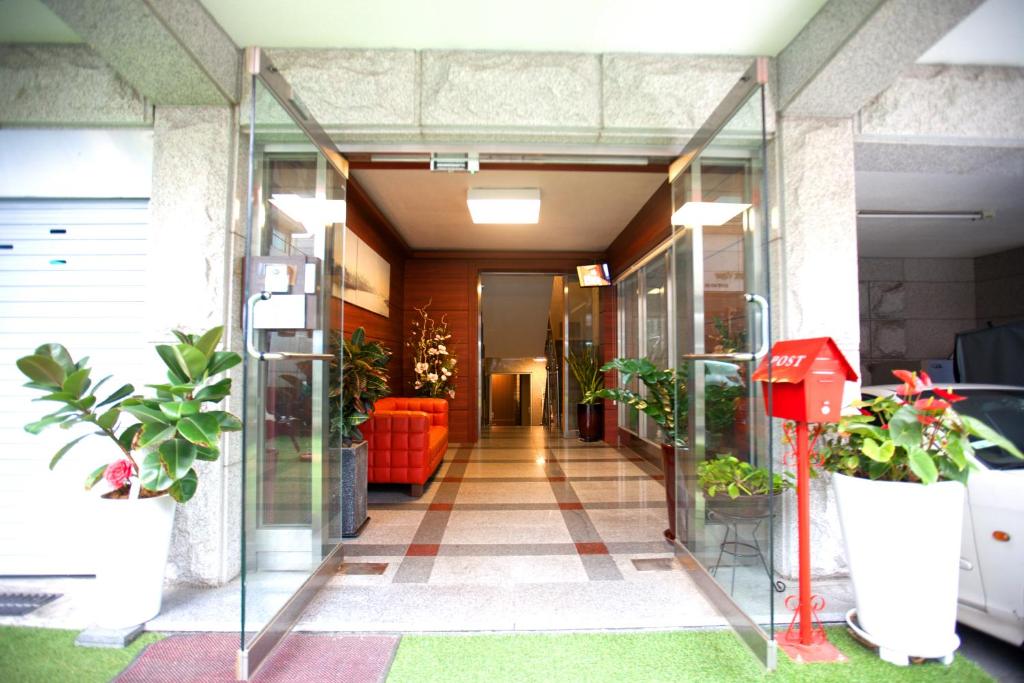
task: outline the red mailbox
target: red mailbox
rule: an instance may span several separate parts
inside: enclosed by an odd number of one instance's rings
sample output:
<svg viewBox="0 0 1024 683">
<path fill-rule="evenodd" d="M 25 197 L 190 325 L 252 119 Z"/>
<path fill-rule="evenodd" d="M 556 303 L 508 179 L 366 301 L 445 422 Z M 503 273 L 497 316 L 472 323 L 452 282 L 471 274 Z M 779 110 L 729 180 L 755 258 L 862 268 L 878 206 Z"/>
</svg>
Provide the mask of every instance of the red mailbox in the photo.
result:
<svg viewBox="0 0 1024 683">
<path fill-rule="evenodd" d="M 844 381 L 857 381 L 858 377 L 831 337 L 781 341 L 774 345 L 770 357 L 771 374 L 769 378 L 769 358 L 764 359 L 751 378 L 762 383 L 767 398 L 769 379 L 772 386 L 773 394 L 772 412 L 775 417 L 807 423 L 838 422 L 841 412 Z"/>
</svg>

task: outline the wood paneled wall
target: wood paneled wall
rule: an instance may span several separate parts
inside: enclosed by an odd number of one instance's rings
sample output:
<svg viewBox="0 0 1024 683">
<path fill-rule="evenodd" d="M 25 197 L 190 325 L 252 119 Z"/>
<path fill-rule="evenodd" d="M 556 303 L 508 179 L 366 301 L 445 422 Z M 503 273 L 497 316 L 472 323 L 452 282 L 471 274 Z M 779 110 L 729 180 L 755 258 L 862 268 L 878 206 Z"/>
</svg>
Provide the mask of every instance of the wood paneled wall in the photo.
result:
<svg viewBox="0 0 1024 683">
<path fill-rule="evenodd" d="M 343 330 L 346 337 L 359 327 L 364 327 L 369 339 L 382 341 L 393 353 L 389 367 L 391 389 L 396 394 L 402 394 L 402 369 L 404 362 L 404 319 L 405 265 L 410 252 L 406 244 L 357 183 L 351 177 L 348 182 L 347 201 L 347 223 L 349 228 L 390 264 L 390 315 L 385 317 L 369 310 L 344 302 Z M 342 300 L 333 298 L 332 320 L 338 320 Z"/>
<path fill-rule="evenodd" d="M 479 307 L 477 288 L 480 273 L 508 272 L 566 273 L 575 272 L 575 266 L 599 261 L 604 255 L 595 253 L 544 252 L 420 252 L 407 261 L 405 270 L 404 329 L 408 336 L 413 321 L 418 314 L 415 309 L 430 304 L 428 311 L 435 320 L 445 315 L 451 330 L 459 369 L 455 384 L 456 396 L 450 407 L 450 441 L 458 443 L 472 443 L 479 439 L 478 389 Z M 403 367 L 403 391 L 410 392 L 413 379 L 410 360 L 407 355 Z"/>
<path fill-rule="evenodd" d="M 654 193 L 607 249 L 606 256 L 612 277 L 616 276 L 671 236 L 671 188 L 666 180 Z"/>
</svg>

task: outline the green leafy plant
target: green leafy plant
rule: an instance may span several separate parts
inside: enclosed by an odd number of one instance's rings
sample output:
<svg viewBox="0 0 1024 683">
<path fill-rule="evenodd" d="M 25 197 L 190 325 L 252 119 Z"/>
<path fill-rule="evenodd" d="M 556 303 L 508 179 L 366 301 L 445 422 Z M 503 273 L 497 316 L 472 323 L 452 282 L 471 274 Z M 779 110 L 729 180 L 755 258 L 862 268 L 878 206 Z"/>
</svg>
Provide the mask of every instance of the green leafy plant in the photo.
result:
<svg viewBox="0 0 1024 683">
<path fill-rule="evenodd" d="M 687 430 L 686 393 L 686 370 L 659 369 L 647 358 L 616 358 L 601 367 L 601 372 L 617 371 L 623 387 L 602 389 L 592 392 L 593 396 L 623 403 L 648 415 L 662 430 L 666 444 L 685 446 Z M 646 397 L 628 387 L 635 377 L 646 387 Z M 680 409 L 677 419 L 677 405 Z"/>
<path fill-rule="evenodd" d="M 595 404 L 602 398 L 595 393 L 604 387 L 604 377 L 598 357 L 597 349 L 592 346 L 587 346 L 578 354 L 569 351 L 567 361 L 569 368 L 580 387 L 583 397 L 581 403 L 589 405 Z"/>
<path fill-rule="evenodd" d="M 769 475 L 767 468 L 756 467 L 733 456 L 721 456 L 700 462 L 697 468 L 698 484 L 709 498 L 724 497 L 735 499 L 746 496 L 777 494 L 794 487 L 794 478 L 791 472 L 775 473 Z"/>
<path fill-rule="evenodd" d="M 360 327 L 354 331 L 349 340 L 344 340 L 340 333 L 333 332 L 330 345 L 335 351 L 330 367 L 329 409 L 330 415 L 330 442 L 332 447 L 349 446 L 355 441 L 364 440 L 359 425 L 369 420 L 374 402 L 390 394 L 388 380 L 387 365 L 391 358 L 391 353 L 380 341 L 367 341 L 364 328 Z M 343 364 L 340 372 L 337 357 L 337 349 L 342 349 Z"/>
<path fill-rule="evenodd" d="M 182 504 L 192 498 L 198 486 L 198 476 L 194 466 L 197 461 L 215 461 L 220 455 L 218 442 L 222 432 L 240 430 L 242 426 L 237 417 L 225 411 L 204 409 L 204 404 L 217 404 L 231 393 L 231 379 L 215 377 L 241 362 L 240 356 L 233 352 L 216 350 L 224 329 L 217 326 L 200 336 L 174 331 L 178 345 L 156 345 L 156 351 L 168 369 L 168 384 L 146 385 L 154 391 L 156 397 L 146 398 L 136 393 L 133 384 L 124 384 L 101 400 L 97 392 L 110 376 L 93 383 L 87 357 L 75 362 L 67 349 L 59 344 L 43 344 L 32 354 L 18 359 L 17 367 L 30 380 L 25 386 L 46 393 L 36 400 L 61 404 L 60 408 L 24 428 L 34 435 L 55 424 L 66 430 L 79 425 L 87 425 L 95 431 L 74 438 L 55 453 L 50 462 L 51 469 L 79 442 L 92 435 L 104 436 L 115 443 L 119 459 L 95 469 L 86 479 L 86 488 L 91 489 L 102 477 L 115 488 L 109 497 L 129 497 L 133 481 L 139 481 L 138 494 L 147 497 L 165 492 Z M 135 419 L 122 428 L 121 420 L 126 417 Z"/>
<path fill-rule="evenodd" d="M 824 426 L 822 437 L 819 441 L 823 469 L 856 477 L 888 481 L 905 481 L 929 484 L 941 480 L 967 481 L 972 465 L 969 458 L 973 453 L 970 438 L 974 437 L 999 447 L 1018 458 L 1024 458 L 1024 453 L 1000 434 L 979 419 L 957 413 L 951 405 L 964 399 L 952 392 L 933 386 L 927 374 L 898 370 L 892 373 L 903 382 L 894 394 L 853 403 L 862 413 L 843 417 L 838 424 Z M 925 391 L 932 395 L 923 398 Z"/>
</svg>

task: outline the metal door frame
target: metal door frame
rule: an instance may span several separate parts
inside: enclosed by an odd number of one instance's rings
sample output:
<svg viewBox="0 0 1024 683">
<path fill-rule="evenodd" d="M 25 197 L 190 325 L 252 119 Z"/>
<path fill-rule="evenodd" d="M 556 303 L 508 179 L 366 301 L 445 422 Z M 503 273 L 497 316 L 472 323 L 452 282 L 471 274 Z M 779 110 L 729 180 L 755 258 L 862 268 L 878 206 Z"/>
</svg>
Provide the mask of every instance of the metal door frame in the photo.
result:
<svg viewBox="0 0 1024 683">
<path fill-rule="evenodd" d="M 739 637 L 766 666 L 768 670 L 774 670 L 777 662 L 777 646 L 774 636 L 774 603 L 769 606 L 771 623 L 767 632 L 739 606 L 729 593 L 724 590 L 683 543 L 677 538 L 673 543 L 677 555 L 683 558 L 682 565 L 704 595 L 727 621 Z M 693 164 L 732 118 L 760 89 L 761 107 L 761 128 L 764 129 L 764 109 L 766 105 L 763 87 L 768 83 L 768 58 L 756 58 L 688 143 L 669 169 L 668 180 L 670 184 Z M 704 378 L 700 371 L 689 378 L 689 395 L 693 397 L 693 414 L 689 422 L 689 444 L 692 449 L 705 438 L 702 426 Z M 709 354 L 704 347 L 703 335 L 694 334 L 693 348 L 681 359 L 677 345 L 670 347 L 669 366 L 677 369 L 680 362 L 708 359 L 752 361 L 756 354 Z M 690 324 L 703 330 L 703 263 L 701 258 L 690 258 L 690 285 L 699 284 L 694 290 L 694 301 L 700 303 Z M 762 169 L 761 188 L 764 231 L 769 228 L 767 173 L 764 145 L 762 143 Z M 677 272 L 679 240 L 674 231 L 669 240 L 671 249 L 670 278 L 673 282 L 681 275 Z M 689 231 L 680 237 L 693 241 L 687 246 L 691 254 L 702 254 L 702 232 Z M 764 241 L 762 255 L 765 278 L 770 288 L 768 243 Z M 677 476 L 676 501 L 686 500 L 684 476 Z M 766 306 L 763 329 L 767 336 L 760 344 L 770 341 L 770 314 Z M 678 461 L 680 452 L 676 449 L 676 473 L 684 472 Z M 695 183 L 700 184 L 699 166 L 694 166 Z M 744 252 L 756 246 L 744 239 Z M 677 505 L 677 514 L 683 514 L 685 505 Z M 769 439 L 767 446 L 770 462 L 772 445 Z M 769 525 L 774 530 L 774 518 L 769 516 Z M 769 546 L 769 558 L 773 552 Z"/>
<path fill-rule="evenodd" d="M 313 511 L 312 533 L 307 535 L 314 551 L 327 552 L 320 564 L 258 633 L 247 644 L 244 630 L 240 630 L 240 647 L 237 654 L 236 675 L 239 680 L 250 680 L 269 656 L 291 630 L 306 607 L 342 563 L 342 547 L 339 542 L 326 551 L 329 541 L 324 534 L 322 512 L 324 493 L 322 486 L 313 485 L 311 491 Z M 248 160 L 249 164 L 245 255 L 251 256 L 253 247 L 254 219 L 260 197 L 252 192 L 256 180 L 256 105 L 255 88 L 257 81 L 271 94 L 292 120 L 306 135 L 323 158 L 342 178 L 349 178 L 348 163 L 318 123 L 305 112 L 294 96 L 291 87 L 259 48 L 247 48 L 245 52 L 245 72 L 251 80 Z M 311 479 L 322 481 L 324 445 L 322 441 L 326 414 L 326 383 L 322 372 L 313 376 L 312 407 L 314 414 Z M 317 195 L 326 192 L 327 165 L 318 161 L 316 180 Z M 320 281 L 329 293 L 331 264 L 321 258 Z M 314 348 L 322 351 L 327 340 L 321 328 L 313 334 Z M 242 458 L 247 458 L 252 444 L 248 443 L 247 429 L 242 429 Z M 243 459 L 242 476 L 242 489 L 247 492 L 256 483 L 247 481 L 246 466 Z M 246 574 L 244 566 L 241 579 L 243 594 L 240 618 L 244 619 Z M 242 420 L 245 427 L 249 425 L 247 394 L 243 401 Z M 247 384 L 251 372 L 250 359 L 246 354 L 243 373 Z M 325 248 L 332 232 L 328 229 L 320 238 L 325 242 L 317 246 L 317 252 Z M 241 526 L 243 535 L 247 526 L 246 509 L 247 505 L 243 503 Z M 243 291 L 249 293 L 249 272 L 245 269 Z M 250 320 L 244 312 L 243 330 L 248 331 Z M 295 536 L 295 530 L 281 529 L 286 535 Z M 257 381 L 256 391 L 263 390 L 263 381 Z M 255 446 L 258 450 L 263 443 L 260 437 Z"/>
</svg>

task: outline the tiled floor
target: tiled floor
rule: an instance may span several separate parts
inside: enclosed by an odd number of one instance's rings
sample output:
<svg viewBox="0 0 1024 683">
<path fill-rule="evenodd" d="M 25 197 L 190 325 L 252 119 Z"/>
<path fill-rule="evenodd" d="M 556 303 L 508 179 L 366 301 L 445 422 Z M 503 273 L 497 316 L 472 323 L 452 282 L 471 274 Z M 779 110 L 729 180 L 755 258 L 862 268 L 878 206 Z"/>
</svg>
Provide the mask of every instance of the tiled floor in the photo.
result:
<svg viewBox="0 0 1024 683">
<path fill-rule="evenodd" d="M 725 623 L 696 587 L 661 534 L 667 523 L 661 470 L 630 451 L 549 436 L 540 428 L 501 428 L 485 433 L 476 445 L 451 449 L 421 499 L 410 498 L 405 487 L 370 487 L 370 521 L 360 537 L 345 542 L 345 570 L 332 578 L 306 611 L 296 628 L 301 631 L 380 632 L 654 629 L 721 625 Z M 147 628 L 168 631 L 234 631 L 240 619 L 239 579 L 218 588 L 178 586 L 165 591 L 163 611 Z M 67 596 L 23 618 L 0 618 L 0 622 L 83 629 L 90 624 L 89 580 L 68 580 L 58 590 Z M 249 577 L 248 623 L 263 623 L 306 576 L 304 572 L 267 572 Z M 734 587 L 732 569 L 724 566 L 719 580 L 757 621 L 768 622 L 770 604 L 763 568 L 746 562 L 737 569 Z M 853 601 L 847 580 L 815 581 L 814 591 L 829 598 L 823 620 L 840 620 Z M 786 592 L 775 594 L 775 622 L 784 628 L 791 614 L 783 608 L 783 599 L 797 588 L 794 581 Z M 709 535 L 710 552 L 719 548 L 720 538 Z"/>
<path fill-rule="evenodd" d="M 660 470 L 630 452 L 548 435 L 542 428 L 497 428 L 484 432 L 476 446 L 453 449 L 421 499 L 412 499 L 398 491 L 370 487 L 370 523 L 360 537 L 345 544 L 346 562 L 353 564 L 373 562 L 387 565 L 380 574 L 346 574 L 335 577 L 319 597 L 302 626 L 313 629 L 331 624 L 338 630 L 367 631 L 419 630 L 427 631 L 624 628 L 656 628 L 719 624 L 721 620 L 674 560 L 672 550 L 661 534 L 666 525 L 664 489 Z M 635 564 L 634 560 L 660 560 L 654 567 Z"/>
</svg>

